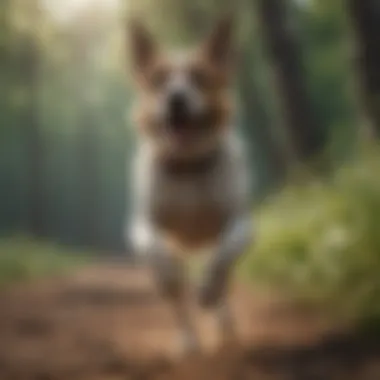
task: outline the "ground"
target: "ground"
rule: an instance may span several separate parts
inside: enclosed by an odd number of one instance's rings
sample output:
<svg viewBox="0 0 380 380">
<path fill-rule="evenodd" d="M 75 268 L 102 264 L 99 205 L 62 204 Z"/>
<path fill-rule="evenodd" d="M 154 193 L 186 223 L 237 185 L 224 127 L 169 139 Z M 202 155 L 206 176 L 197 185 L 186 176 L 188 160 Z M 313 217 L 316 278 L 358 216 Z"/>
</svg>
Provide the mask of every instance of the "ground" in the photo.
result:
<svg viewBox="0 0 380 380">
<path fill-rule="evenodd" d="M 212 316 L 196 309 L 198 334 L 202 338 L 203 352 L 191 357 L 178 358 L 175 323 L 168 306 L 159 297 L 147 271 L 115 264 L 90 267 L 71 276 L 58 279 L 42 280 L 5 289 L 0 294 L 0 380 L 9 380 L 207 380 L 304 380 L 373 380 L 380 379 L 380 341 L 373 336 L 362 336 L 346 332 L 344 326 L 337 326 L 312 309 L 296 307 L 271 294 L 255 293 L 240 285 L 234 285 L 231 296 L 231 300 L 238 328 L 236 341 L 223 344 L 218 343 L 218 336 Z"/>
</svg>

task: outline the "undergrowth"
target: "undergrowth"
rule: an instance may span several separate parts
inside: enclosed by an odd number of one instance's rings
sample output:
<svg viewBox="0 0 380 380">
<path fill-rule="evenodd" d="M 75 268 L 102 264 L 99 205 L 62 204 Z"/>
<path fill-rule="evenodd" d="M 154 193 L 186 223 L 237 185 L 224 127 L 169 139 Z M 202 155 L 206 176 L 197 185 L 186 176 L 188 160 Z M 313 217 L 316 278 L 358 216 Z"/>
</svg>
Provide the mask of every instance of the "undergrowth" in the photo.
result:
<svg viewBox="0 0 380 380">
<path fill-rule="evenodd" d="M 46 242 L 38 242 L 28 238 L 19 237 L 0 239 L 0 287 L 17 282 L 30 280 L 38 277 L 58 275 L 62 274 L 85 263 L 90 259 L 87 253 L 79 252 L 74 252 L 54 244 Z"/>
<path fill-rule="evenodd" d="M 257 284 L 279 288 L 297 298 L 327 303 L 335 311 L 359 318 L 380 317 L 380 149 L 369 148 L 365 153 L 361 152 L 356 159 L 337 170 L 329 180 L 314 179 L 306 184 L 290 185 L 265 204 L 254 216 L 254 224 L 256 232 L 256 241 L 243 261 L 241 268 L 245 275 Z"/>
</svg>

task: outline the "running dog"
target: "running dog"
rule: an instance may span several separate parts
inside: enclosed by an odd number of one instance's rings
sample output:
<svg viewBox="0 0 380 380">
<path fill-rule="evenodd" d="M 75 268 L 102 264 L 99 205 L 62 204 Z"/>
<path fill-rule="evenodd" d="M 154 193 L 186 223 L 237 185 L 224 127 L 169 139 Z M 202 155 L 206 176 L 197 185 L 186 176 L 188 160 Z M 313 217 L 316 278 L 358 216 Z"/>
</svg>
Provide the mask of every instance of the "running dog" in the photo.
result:
<svg viewBox="0 0 380 380">
<path fill-rule="evenodd" d="M 138 142 L 132 168 L 132 219 L 128 222 L 127 236 L 139 258 L 144 257 L 153 269 L 158 286 L 164 297 L 171 301 L 178 316 L 184 350 L 197 349 L 198 343 L 184 299 L 187 291 L 186 259 L 207 247 L 210 253 L 197 294 L 197 299 L 202 307 L 215 310 L 223 333 L 231 332 L 232 323 L 230 313 L 225 303 L 230 275 L 236 263 L 252 240 L 250 205 L 250 182 L 244 147 L 234 125 L 235 103 L 232 89 L 236 72 L 236 56 L 232 18 L 225 17 L 220 19 L 215 28 L 205 41 L 195 48 L 182 51 L 169 52 L 158 46 L 151 33 L 137 20 L 131 21 L 128 28 L 130 60 L 137 91 L 137 103 L 133 113 Z"/>
</svg>

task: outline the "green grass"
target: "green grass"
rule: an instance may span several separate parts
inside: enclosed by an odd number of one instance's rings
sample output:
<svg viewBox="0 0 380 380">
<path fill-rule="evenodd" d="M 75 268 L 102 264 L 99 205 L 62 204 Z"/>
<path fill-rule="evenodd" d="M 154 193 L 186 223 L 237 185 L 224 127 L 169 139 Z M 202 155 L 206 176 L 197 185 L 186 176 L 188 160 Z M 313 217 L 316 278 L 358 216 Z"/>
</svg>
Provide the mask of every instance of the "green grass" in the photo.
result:
<svg viewBox="0 0 380 380">
<path fill-rule="evenodd" d="M 258 285 L 276 287 L 297 298 L 326 303 L 334 311 L 359 318 L 380 316 L 380 149 L 368 148 L 366 152 L 359 155 L 356 160 L 337 170 L 330 181 L 315 180 L 306 184 L 289 186 L 260 209 L 255 216 L 256 234 L 256 244 L 249 252 L 242 264 L 241 268 L 245 276 Z"/>
<path fill-rule="evenodd" d="M 63 274 L 86 263 L 89 259 L 87 254 L 82 252 L 73 252 L 51 243 L 43 242 L 39 242 L 26 238 L 17 237 L 0 240 L 0 287 L 18 282 L 31 280 L 39 277 L 59 275 Z"/>
</svg>

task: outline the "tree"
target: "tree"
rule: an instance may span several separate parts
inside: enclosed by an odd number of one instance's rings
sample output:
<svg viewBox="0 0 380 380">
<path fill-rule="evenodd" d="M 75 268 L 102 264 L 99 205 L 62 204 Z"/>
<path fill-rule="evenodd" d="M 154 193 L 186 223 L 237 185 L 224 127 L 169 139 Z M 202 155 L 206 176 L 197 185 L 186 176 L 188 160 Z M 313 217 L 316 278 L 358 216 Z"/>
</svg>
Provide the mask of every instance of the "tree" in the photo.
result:
<svg viewBox="0 0 380 380">
<path fill-rule="evenodd" d="M 25 127 L 27 128 L 27 145 L 28 153 L 27 153 L 29 169 L 28 173 L 29 175 L 29 227 L 31 232 L 37 236 L 41 236 L 45 233 L 44 220 L 44 212 L 46 205 L 44 200 L 43 181 L 43 146 L 38 117 L 38 85 L 39 53 L 35 42 L 32 38 L 28 38 L 25 52 L 28 64 L 28 68 L 25 73 L 27 82 L 26 82 L 29 100 L 27 118 Z"/>
<path fill-rule="evenodd" d="M 257 12 L 263 37 L 272 66 L 273 71 L 274 87 L 277 95 L 280 112 L 283 122 L 288 134 L 296 162 L 305 162 L 322 152 L 325 145 L 325 137 L 320 126 L 317 121 L 306 85 L 306 78 L 297 39 L 291 27 L 289 10 L 285 0 L 256 0 Z"/>
<path fill-rule="evenodd" d="M 268 102 L 270 98 L 266 75 L 263 70 L 267 66 L 262 53 L 257 25 L 252 20 L 253 9 L 252 2 L 246 2 L 238 21 L 246 26 L 240 37 L 238 54 L 239 58 L 237 87 L 239 95 L 243 129 L 248 138 L 252 164 L 255 178 L 257 201 L 259 201 L 270 192 L 283 184 L 289 169 L 290 159 L 287 154 L 286 147 L 279 137 L 272 111 L 273 105 Z"/>
<path fill-rule="evenodd" d="M 101 240 L 100 189 L 100 171 L 99 164 L 100 160 L 99 149 L 100 145 L 98 137 L 99 133 L 97 119 L 99 115 L 97 104 L 97 99 L 99 91 L 97 78 L 98 72 L 98 54 L 102 44 L 103 32 L 102 25 L 109 20 L 102 15 L 101 8 L 95 7 L 84 7 L 72 22 L 75 51 L 76 65 L 80 79 L 77 89 L 79 96 L 79 120 L 77 141 L 78 145 L 78 162 L 80 174 L 79 187 L 79 194 L 82 211 L 81 220 L 81 226 L 83 234 L 83 240 L 87 245 L 97 246 Z"/>
<path fill-rule="evenodd" d="M 355 41 L 355 60 L 359 85 L 361 90 L 361 100 L 362 110 L 370 126 L 371 134 L 377 138 L 380 138 L 380 44 L 380 3 L 376 0 L 347 0 L 347 8 L 353 30 L 353 34 Z"/>
<path fill-rule="evenodd" d="M 239 85 L 239 92 L 241 96 L 241 111 L 243 115 L 243 119 L 244 131 L 249 138 L 251 148 L 249 151 L 254 152 L 256 157 L 250 157 L 255 166 L 255 170 L 258 181 L 256 192 L 259 199 L 270 190 L 282 184 L 289 168 L 289 160 L 282 145 L 276 137 L 271 126 L 270 116 L 263 101 L 257 84 L 250 74 L 253 64 L 251 61 L 252 52 L 248 52 L 241 57 L 240 75 L 238 79 Z"/>
<path fill-rule="evenodd" d="M 20 41 L 23 49 L 22 66 L 25 83 L 25 89 L 27 101 L 27 107 L 25 117 L 26 139 L 29 193 L 28 200 L 28 219 L 29 229 L 32 234 L 36 236 L 42 236 L 46 232 L 45 221 L 46 202 L 44 198 L 43 173 L 43 144 L 39 118 L 39 77 L 41 52 L 40 54 L 38 35 L 36 32 L 41 21 L 41 13 L 38 1 L 30 1 L 23 11 L 29 14 L 28 18 L 29 22 L 28 28 L 21 35 Z"/>
</svg>

